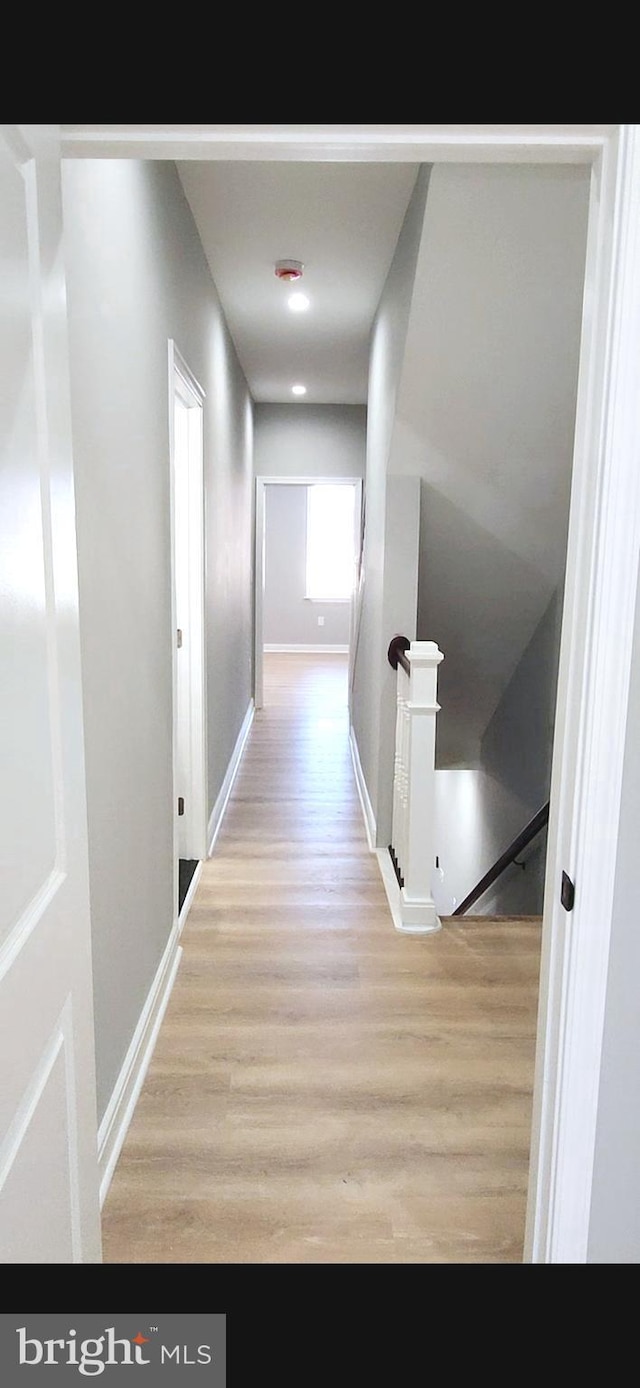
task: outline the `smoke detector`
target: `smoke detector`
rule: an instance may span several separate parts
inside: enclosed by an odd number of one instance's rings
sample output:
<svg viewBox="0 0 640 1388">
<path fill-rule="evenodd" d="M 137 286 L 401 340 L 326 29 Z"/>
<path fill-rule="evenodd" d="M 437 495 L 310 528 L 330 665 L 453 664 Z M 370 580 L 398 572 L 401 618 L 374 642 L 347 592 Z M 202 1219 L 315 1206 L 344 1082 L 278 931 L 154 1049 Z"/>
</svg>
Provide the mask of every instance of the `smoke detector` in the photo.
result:
<svg viewBox="0 0 640 1388">
<path fill-rule="evenodd" d="M 297 260 L 289 259 L 285 259 L 275 262 L 275 275 L 280 279 L 288 282 L 295 281 L 301 278 L 303 273 L 303 263 Z"/>
</svg>

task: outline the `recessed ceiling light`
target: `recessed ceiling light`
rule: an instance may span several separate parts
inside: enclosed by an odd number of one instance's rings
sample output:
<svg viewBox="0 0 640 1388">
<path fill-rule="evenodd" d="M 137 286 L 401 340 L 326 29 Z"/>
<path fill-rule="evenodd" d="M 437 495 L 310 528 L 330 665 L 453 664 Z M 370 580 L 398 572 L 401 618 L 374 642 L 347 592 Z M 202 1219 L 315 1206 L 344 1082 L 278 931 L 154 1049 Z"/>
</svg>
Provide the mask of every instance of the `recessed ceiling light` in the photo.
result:
<svg viewBox="0 0 640 1388">
<path fill-rule="evenodd" d="M 294 292 L 289 296 L 287 301 L 289 309 L 293 312 L 302 312 L 309 308 L 310 304 L 309 298 L 303 292 Z"/>
<path fill-rule="evenodd" d="M 302 396 L 306 394 L 307 389 L 305 385 L 301 384 L 294 384 L 291 388 L 293 394 L 297 396 Z"/>
</svg>

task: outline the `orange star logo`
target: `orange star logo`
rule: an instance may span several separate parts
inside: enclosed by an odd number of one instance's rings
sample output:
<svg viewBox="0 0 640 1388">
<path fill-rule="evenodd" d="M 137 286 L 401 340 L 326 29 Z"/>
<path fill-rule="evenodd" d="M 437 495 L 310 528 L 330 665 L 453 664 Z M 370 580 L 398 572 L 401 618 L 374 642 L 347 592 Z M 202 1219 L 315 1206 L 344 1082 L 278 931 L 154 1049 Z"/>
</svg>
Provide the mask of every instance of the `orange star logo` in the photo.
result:
<svg viewBox="0 0 640 1388">
<path fill-rule="evenodd" d="M 132 1342 L 140 1346 L 148 1342 L 148 1337 L 144 1337 L 140 1331 L 136 1336 L 132 1338 Z"/>
</svg>

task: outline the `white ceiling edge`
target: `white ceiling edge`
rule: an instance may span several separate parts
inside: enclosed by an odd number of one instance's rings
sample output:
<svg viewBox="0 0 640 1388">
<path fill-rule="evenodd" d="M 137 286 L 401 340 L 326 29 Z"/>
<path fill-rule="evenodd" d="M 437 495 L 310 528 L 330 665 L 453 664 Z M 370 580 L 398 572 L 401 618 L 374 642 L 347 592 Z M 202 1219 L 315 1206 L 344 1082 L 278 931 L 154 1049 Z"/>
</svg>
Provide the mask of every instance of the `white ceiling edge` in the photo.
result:
<svg viewBox="0 0 640 1388">
<path fill-rule="evenodd" d="M 68 157 L 123 157 L 185 160 L 189 159 L 400 160 L 431 162 L 438 159 L 493 162 L 510 160 L 517 154 L 518 162 L 589 162 L 619 127 L 615 125 L 308 125 L 286 126 L 262 125 L 61 125 L 62 153 Z"/>
</svg>

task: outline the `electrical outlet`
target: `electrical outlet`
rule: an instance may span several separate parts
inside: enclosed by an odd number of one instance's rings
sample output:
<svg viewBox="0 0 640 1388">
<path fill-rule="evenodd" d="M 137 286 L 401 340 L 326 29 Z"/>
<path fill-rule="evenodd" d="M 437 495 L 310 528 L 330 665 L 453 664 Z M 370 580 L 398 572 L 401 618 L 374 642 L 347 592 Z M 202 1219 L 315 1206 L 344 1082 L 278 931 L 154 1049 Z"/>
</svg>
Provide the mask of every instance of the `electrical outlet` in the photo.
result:
<svg viewBox="0 0 640 1388">
<path fill-rule="evenodd" d="M 325 619 L 323 615 L 319 615 L 317 621 L 318 619 L 318 626 L 320 627 L 324 626 L 325 622 Z"/>
</svg>

